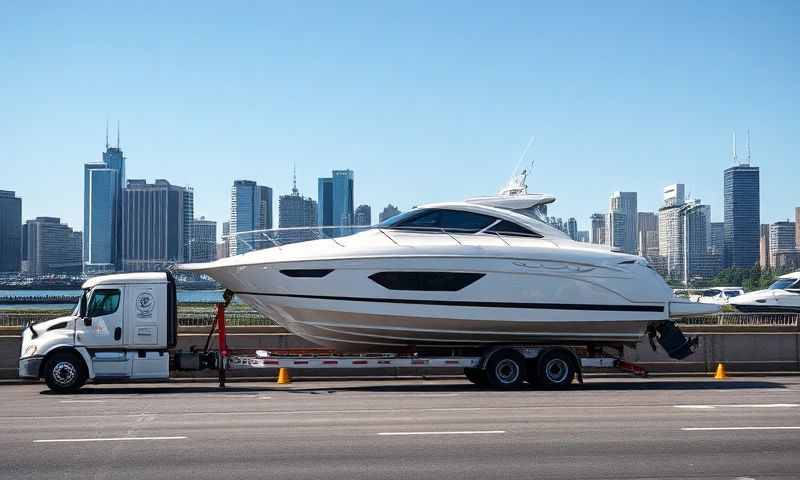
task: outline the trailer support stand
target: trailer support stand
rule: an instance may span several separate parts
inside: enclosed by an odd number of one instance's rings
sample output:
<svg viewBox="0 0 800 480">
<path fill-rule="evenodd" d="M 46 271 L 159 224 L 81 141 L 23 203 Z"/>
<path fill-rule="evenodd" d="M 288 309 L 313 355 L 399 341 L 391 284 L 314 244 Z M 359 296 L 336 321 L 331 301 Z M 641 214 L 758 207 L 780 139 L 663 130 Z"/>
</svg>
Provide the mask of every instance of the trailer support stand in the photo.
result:
<svg viewBox="0 0 800 480">
<path fill-rule="evenodd" d="M 227 346 L 226 340 L 225 311 L 226 303 L 218 303 L 216 307 L 216 322 L 218 329 L 218 336 L 220 357 L 218 361 L 219 375 L 219 388 L 224 390 L 225 386 L 227 361 L 230 353 Z"/>
</svg>

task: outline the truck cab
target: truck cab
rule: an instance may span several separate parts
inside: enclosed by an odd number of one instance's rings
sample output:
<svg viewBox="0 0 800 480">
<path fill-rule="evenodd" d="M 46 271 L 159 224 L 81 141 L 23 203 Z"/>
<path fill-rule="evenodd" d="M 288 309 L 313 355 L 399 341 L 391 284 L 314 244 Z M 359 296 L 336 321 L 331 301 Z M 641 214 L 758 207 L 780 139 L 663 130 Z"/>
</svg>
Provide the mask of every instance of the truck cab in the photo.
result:
<svg viewBox="0 0 800 480">
<path fill-rule="evenodd" d="M 51 389 L 64 392 L 78 390 L 86 381 L 164 379 L 169 378 L 170 350 L 177 344 L 177 310 L 175 279 L 167 272 L 110 275 L 91 278 L 83 284 L 80 300 L 71 315 L 31 325 L 24 329 L 18 375 L 22 378 L 44 378 Z"/>
</svg>

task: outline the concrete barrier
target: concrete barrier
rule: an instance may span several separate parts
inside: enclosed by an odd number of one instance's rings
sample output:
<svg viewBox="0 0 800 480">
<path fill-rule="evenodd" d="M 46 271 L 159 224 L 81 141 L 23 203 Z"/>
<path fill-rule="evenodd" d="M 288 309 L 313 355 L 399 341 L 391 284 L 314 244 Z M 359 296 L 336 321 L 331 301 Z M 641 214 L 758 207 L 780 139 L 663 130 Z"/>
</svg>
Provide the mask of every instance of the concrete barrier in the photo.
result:
<svg viewBox="0 0 800 480">
<path fill-rule="evenodd" d="M 687 334 L 700 337 L 697 351 L 682 361 L 672 360 L 660 351 L 653 352 L 647 340 L 641 342 L 634 348 L 625 348 L 625 360 L 639 364 L 653 373 L 712 373 L 719 362 L 725 362 L 729 372 L 764 372 L 769 371 L 800 372 L 800 333 L 795 329 L 781 329 L 784 331 L 771 331 L 726 327 L 710 329 L 684 328 Z M 228 342 L 231 349 L 239 350 L 298 348 L 314 348 L 314 345 L 278 327 L 238 327 L 229 329 Z M 0 331 L 0 379 L 16 378 L 21 339 L 17 329 Z M 375 376 L 428 375 L 445 373 L 445 371 L 422 368 L 396 369 L 396 368 L 383 369 L 323 370 L 303 370 L 302 376 Z M 187 350 L 194 346 L 202 348 L 208 335 L 200 329 L 185 329 L 179 335 L 178 347 Z M 255 376 L 276 377 L 277 369 L 253 369 L 231 372 L 231 376 Z M 216 372 L 175 372 L 178 377 L 214 377 Z M 217 344 L 216 334 L 212 339 L 212 347 Z M 446 372 L 455 373 L 450 368 Z"/>
</svg>

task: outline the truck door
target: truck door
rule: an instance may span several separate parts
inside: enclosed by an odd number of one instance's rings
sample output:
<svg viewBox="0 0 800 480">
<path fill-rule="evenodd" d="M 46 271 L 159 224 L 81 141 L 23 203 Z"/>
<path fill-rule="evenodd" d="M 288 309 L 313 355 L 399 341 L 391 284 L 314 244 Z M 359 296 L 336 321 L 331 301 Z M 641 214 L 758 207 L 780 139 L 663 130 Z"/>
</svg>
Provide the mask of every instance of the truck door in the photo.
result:
<svg viewBox="0 0 800 480">
<path fill-rule="evenodd" d="M 90 348 L 107 347 L 112 349 L 123 347 L 123 329 L 124 309 L 122 305 L 122 287 L 103 286 L 93 289 L 90 293 L 84 318 L 78 321 L 76 332 L 76 342 Z"/>
</svg>

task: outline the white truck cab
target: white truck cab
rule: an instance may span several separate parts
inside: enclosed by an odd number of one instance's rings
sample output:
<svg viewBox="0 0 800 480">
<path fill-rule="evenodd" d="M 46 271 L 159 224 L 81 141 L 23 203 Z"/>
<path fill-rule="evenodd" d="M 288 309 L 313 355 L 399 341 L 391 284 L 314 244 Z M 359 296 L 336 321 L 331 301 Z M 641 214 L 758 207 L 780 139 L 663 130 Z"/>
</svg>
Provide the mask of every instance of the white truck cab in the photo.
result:
<svg viewBox="0 0 800 480">
<path fill-rule="evenodd" d="M 31 325 L 23 331 L 19 373 L 20 378 L 44 378 L 51 389 L 58 391 L 75 391 L 87 381 L 159 379 L 169 378 L 170 350 L 177 344 L 177 313 L 175 280 L 169 272 L 117 274 L 91 278 L 84 283 L 79 303 L 71 315 Z"/>
</svg>

